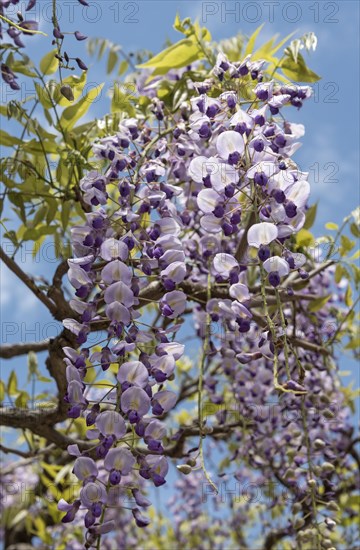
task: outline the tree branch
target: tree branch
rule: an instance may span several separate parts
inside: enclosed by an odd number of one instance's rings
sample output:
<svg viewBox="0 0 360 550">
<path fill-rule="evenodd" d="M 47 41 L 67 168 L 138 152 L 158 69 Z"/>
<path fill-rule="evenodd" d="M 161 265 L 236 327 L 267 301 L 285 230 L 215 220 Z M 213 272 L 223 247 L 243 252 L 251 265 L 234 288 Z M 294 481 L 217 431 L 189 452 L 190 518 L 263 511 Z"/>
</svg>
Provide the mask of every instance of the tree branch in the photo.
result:
<svg viewBox="0 0 360 550">
<path fill-rule="evenodd" d="M 75 440 L 54 428 L 53 424 L 62 420 L 57 411 L 47 412 L 40 410 L 36 410 L 13 408 L 0 408 L 0 425 L 21 429 L 28 429 L 34 433 L 44 438 L 51 443 L 62 449 L 66 449 L 70 444 L 78 444 L 80 449 L 86 449 L 95 444 L 88 441 L 81 441 Z"/>
<path fill-rule="evenodd" d="M 26 354 L 31 351 L 35 352 L 39 352 L 47 350 L 49 346 L 51 339 L 47 339 L 40 342 L 23 343 L 11 344 L 7 344 L 0 347 L 0 357 L 6 359 Z"/>
</svg>

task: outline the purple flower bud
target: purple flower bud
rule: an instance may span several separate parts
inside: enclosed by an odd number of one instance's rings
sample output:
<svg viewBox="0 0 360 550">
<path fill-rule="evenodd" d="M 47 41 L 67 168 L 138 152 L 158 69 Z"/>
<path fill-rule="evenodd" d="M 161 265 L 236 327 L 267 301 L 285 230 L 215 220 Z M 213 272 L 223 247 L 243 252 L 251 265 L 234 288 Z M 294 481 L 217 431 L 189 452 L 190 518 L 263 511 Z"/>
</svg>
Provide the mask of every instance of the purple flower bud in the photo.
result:
<svg viewBox="0 0 360 550">
<path fill-rule="evenodd" d="M 151 505 L 151 502 L 143 496 L 139 489 L 135 488 L 131 490 L 133 491 L 132 492 L 133 496 L 137 505 L 141 507 L 147 507 Z"/>
<path fill-rule="evenodd" d="M 267 184 L 268 180 L 268 178 L 264 172 L 256 172 L 254 175 L 254 181 L 257 185 L 264 186 Z"/>
<path fill-rule="evenodd" d="M 285 205 L 285 212 L 288 218 L 292 218 L 296 216 L 297 212 L 297 207 L 292 201 L 288 201 Z"/>
<path fill-rule="evenodd" d="M 263 262 L 269 258 L 270 256 L 270 248 L 267 246 L 260 245 L 258 252 L 258 256 L 261 261 Z"/>
<path fill-rule="evenodd" d="M 29 0 L 28 4 L 25 11 L 30 11 L 35 5 L 36 4 L 36 0 Z"/>
<path fill-rule="evenodd" d="M 272 195 L 277 203 L 280 204 L 284 203 L 286 199 L 285 192 L 280 189 L 276 189 L 272 191 Z"/>
<path fill-rule="evenodd" d="M 75 33 L 74 34 L 77 40 L 80 41 L 87 39 L 87 36 L 83 35 L 80 31 L 75 31 Z"/>
<path fill-rule="evenodd" d="M 109 481 L 111 485 L 117 485 L 119 484 L 121 480 L 121 476 L 120 472 L 116 470 L 112 470 L 110 473 L 109 477 Z"/>
<path fill-rule="evenodd" d="M 134 517 L 136 524 L 139 528 L 141 528 L 145 527 L 151 523 L 149 518 L 147 518 L 141 514 L 140 510 L 137 508 L 136 508 L 132 510 L 132 513 Z"/>
<path fill-rule="evenodd" d="M 278 272 L 270 272 L 268 278 L 270 284 L 274 287 L 275 287 L 279 286 L 280 282 L 280 277 Z"/>
<path fill-rule="evenodd" d="M 92 526 L 95 523 L 96 519 L 95 517 L 90 510 L 86 513 L 84 521 L 86 529 Z"/>
<path fill-rule="evenodd" d="M 236 165 L 239 161 L 241 157 L 240 153 L 236 151 L 234 152 L 229 154 L 228 159 L 229 164 L 232 165 Z"/>
<path fill-rule="evenodd" d="M 55 27 L 54 26 L 53 32 L 53 36 L 58 39 L 62 39 L 64 38 L 64 34 L 61 32 L 59 28 Z"/>
<path fill-rule="evenodd" d="M 201 138 L 206 139 L 210 137 L 212 132 L 211 133 L 211 129 L 207 123 L 203 123 L 198 131 L 199 135 Z"/>
<path fill-rule="evenodd" d="M 75 58 L 75 60 L 80 69 L 86 71 L 88 70 L 88 68 L 83 61 L 79 58 Z"/>
<path fill-rule="evenodd" d="M 252 144 L 253 144 L 254 150 L 258 152 L 262 152 L 264 148 L 264 144 L 263 140 L 259 139 L 255 139 Z"/>
<path fill-rule="evenodd" d="M 31 35 L 34 34 L 30 31 L 37 31 L 38 29 L 38 22 L 36 21 L 30 20 L 26 20 L 19 23 L 19 26 L 24 29 L 23 32 L 23 33 L 27 35 Z"/>
</svg>

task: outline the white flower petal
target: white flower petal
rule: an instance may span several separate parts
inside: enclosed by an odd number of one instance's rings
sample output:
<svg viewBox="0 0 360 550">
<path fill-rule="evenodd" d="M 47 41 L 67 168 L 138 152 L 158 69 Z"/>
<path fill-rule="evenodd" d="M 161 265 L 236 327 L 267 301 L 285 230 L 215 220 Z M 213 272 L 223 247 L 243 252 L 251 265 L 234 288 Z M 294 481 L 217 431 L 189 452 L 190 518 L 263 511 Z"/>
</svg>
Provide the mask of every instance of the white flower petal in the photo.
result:
<svg viewBox="0 0 360 550">
<path fill-rule="evenodd" d="M 200 191 L 197 197 L 197 202 L 198 206 L 202 212 L 207 213 L 212 213 L 216 206 L 219 199 L 219 194 L 215 191 L 211 189 L 204 189 Z"/>
<path fill-rule="evenodd" d="M 261 222 L 250 227 L 247 235 L 248 245 L 258 248 L 262 245 L 266 245 L 276 239 L 278 235 L 278 229 L 274 224 L 266 222 Z"/>
<path fill-rule="evenodd" d="M 220 253 L 215 255 L 213 262 L 214 267 L 217 272 L 223 276 L 228 276 L 230 272 L 234 267 L 238 267 L 238 263 L 236 259 L 232 255 L 224 253 Z"/>
<path fill-rule="evenodd" d="M 291 201 L 299 208 L 305 206 L 310 195 L 310 184 L 306 181 L 297 181 L 292 185 L 288 187 L 285 191 L 286 198 Z"/>
<path fill-rule="evenodd" d="M 203 216 L 202 216 L 200 220 L 200 224 L 202 228 L 206 231 L 210 233 L 217 233 L 221 231 L 222 230 L 221 225 L 222 221 L 221 219 L 216 217 L 212 214 L 207 214 Z"/>
<path fill-rule="evenodd" d="M 282 258 L 278 256 L 274 256 L 264 261 L 263 266 L 267 273 L 276 272 L 278 272 L 281 277 L 286 275 L 289 273 L 290 269 L 288 262 Z"/>
<path fill-rule="evenodd" d="M 242 135 L 234 131 L 230 130 L 222 133 L 218 136 L 216 144 L 217 151 L 222 159 L 227 160 L 230 154 L 236 152 L 242 154 L 244 147 L 244 141 Z"/>
</svg>

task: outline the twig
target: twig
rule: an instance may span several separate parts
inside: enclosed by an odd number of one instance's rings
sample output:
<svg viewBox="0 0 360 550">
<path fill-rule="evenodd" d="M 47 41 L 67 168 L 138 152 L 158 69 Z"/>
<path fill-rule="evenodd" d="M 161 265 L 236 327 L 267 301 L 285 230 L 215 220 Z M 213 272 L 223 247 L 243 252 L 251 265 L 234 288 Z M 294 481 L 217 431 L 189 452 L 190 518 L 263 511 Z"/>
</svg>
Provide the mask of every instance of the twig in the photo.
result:
<svg viewBox="0 0 360 550">
<path fill-rule="evenodd" d="M 0 246 L 0 258 L 11 271 L 26 285 L 41 302 L 45 305 L 54 316 L 56 319 L 56 314 L 57 308 L 55 304 L 40 290 L 34 282 L 19 266 L 14 260 L 7 255 Z"/>
</svg>

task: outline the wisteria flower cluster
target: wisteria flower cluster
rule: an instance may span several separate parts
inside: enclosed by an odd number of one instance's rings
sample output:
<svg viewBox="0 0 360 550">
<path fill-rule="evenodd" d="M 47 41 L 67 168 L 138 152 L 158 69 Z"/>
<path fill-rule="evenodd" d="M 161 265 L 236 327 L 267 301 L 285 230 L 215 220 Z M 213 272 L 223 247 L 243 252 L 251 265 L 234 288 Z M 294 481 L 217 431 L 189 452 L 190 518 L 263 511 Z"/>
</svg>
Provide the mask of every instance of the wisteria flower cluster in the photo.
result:
<svg viewBox="0 0 360 550">
<path fill-rule="evenodd" d="M 164 421 L 174 408 L 179 396 L 170 388 L 185 347 L 177 336 L 185 313 L 193 312 L 195 330 L 204 343 L 199 392 L 206 391 L 210 402 L 218 407 L 217 424 L 224 425 L 232 411 L 223 396 L 230 391 L 250 429 L 234 431 L 240 446 L 233 455 L 282 478 L 291 490 L 303 485 L 300 510 L 308 510 L 309 521 L 316 521 L 316 502 L 322 486 L 322 498 L 333 498 L 336 483 L 331 462 L 344 459 L 350 435 L 349 414 L 345 406 L 329 429 L 327 421 L 335 416 L 331 403 L 341 404 L 342 398 L 324 347 L 324 320 L 331 318 L 331 305 L 342 303 L 342 294 L 334 295 L 326 308 L 314 313 L 310 324 L 305 305 L 317 296 L 320 288 L 331 287 L 326 270 L 312 272 L 307 251 L 297 252 L 296 235 L 304 226 L 310 191 L 307 174 L 299 170 L 292 158 L 304 133 L 304 125 L 287 122 L 281 110 L 288 105 L 299 108 L 311 95 L 310 87 L 264 81 L 264 61 L 252 61 L 250 56 L 233 63 L 221 52 L 207 80 L 191 83 L 195 94 L 171 115 L 162 101 L 149 92 L 150 118 L 143 115 L 122 119 L 117 132 L 94 143 L 93 153 L 98 165 L 83 178 L 81 185 L 84 203 L 89 206 L 85 224 L 71 229 L 74 258 L 70 259 L 68 275 L 76 294 L 71 303 L 75 318 L 65 319 L 64 326 L 76 336 L 80 350 L 65 346 L 68 414 L 69 418 L 86 418 L 88 447 L 71 446 L 68 451 L 75 456 L 74 473 L 81 485 L 79 498 L 70 503 L 61 500 L 58 508 L 66 513 L 62 522 L 73 522 L 78 514 L 84 514 L 87 548 L 100 536 L 116 528 L 112 514 L 112 491 L 132 477 L 131 491 L 136 502 L 131 511 L 138 527 L 147 527 L 149 519 L 141 510 L 150 504 L 143 494 L 144 480 L 156 487 L 166 483 L 169 433 Z M 277 390 L 280 410 L 294 412 L 294 420 L 281 415 L 264 416 L 262 409 Z M 106 374 L 105 387 L 92 389 L 89 374 L 98 370 Z M 253 100 L 243 100 L 239 91 L 244 80 L 253 82 Z M 146 305 L 156 303 L 156 321 L 150 323 Z M 292 323 L 294 303 L 305 310 Z M 205 434 L 200 402 L 199 437 Z M 313 442 L 319 453 L 314 461 L 310 460 Z M 101 335 L 95 346 L 92 342 L 94 331 Z"/>
</svg>

